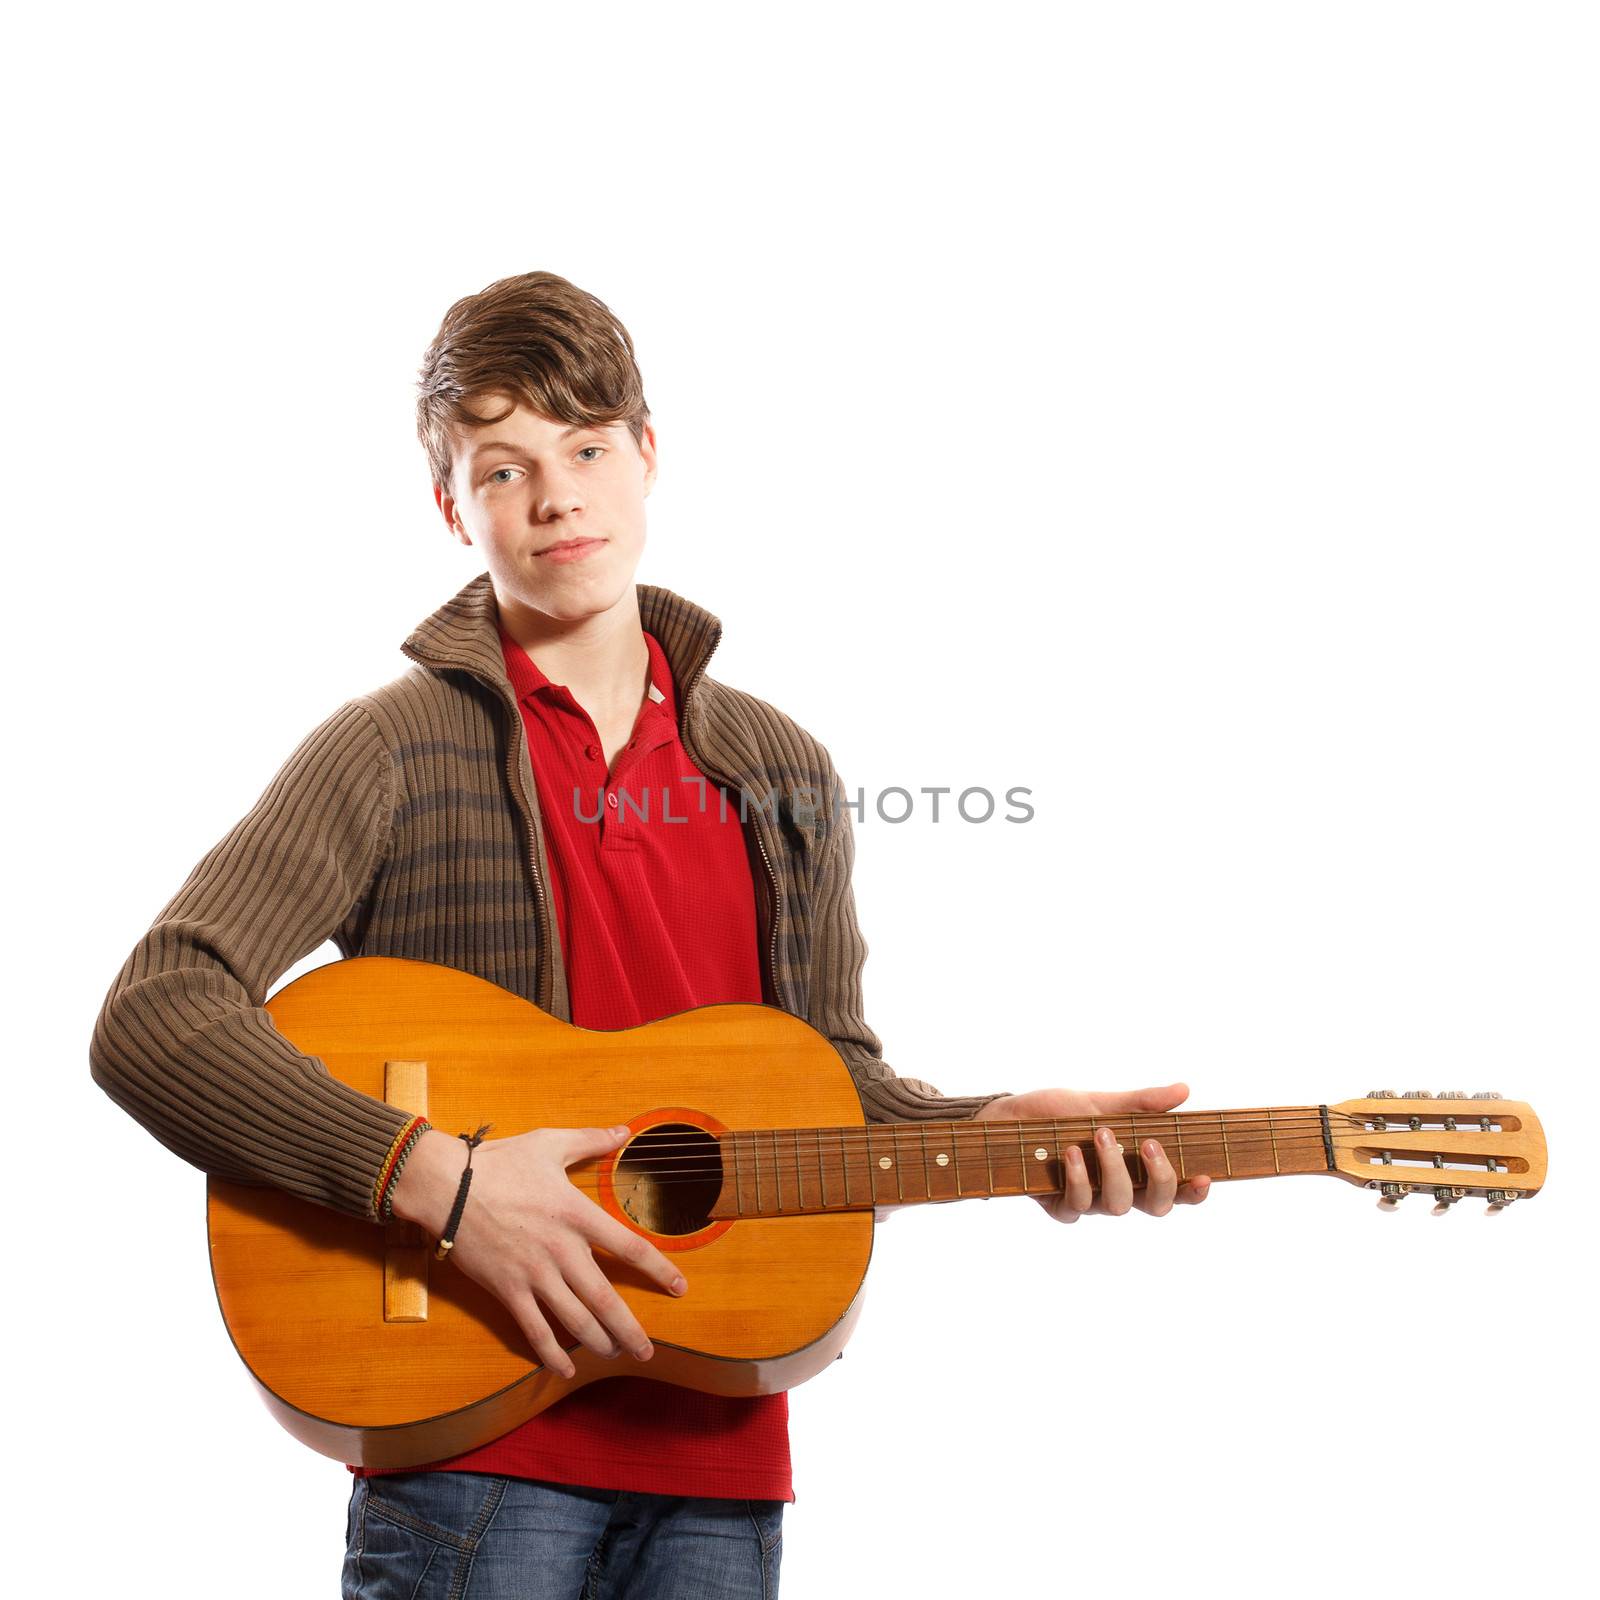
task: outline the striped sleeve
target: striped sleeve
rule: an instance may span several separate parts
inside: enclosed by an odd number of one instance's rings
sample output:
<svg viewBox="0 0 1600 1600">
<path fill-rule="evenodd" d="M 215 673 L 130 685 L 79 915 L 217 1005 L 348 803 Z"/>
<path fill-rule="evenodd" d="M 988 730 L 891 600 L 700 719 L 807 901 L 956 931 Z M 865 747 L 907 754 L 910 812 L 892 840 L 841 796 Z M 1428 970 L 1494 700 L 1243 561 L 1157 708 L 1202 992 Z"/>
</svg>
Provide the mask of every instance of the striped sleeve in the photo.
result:
<svg viewBox="0 0 1600 1600">
<path fill-rule="evenodd" d="M 855 849 L 849 807 L 838 805 L 825 846 L 814 893 L 812 964 L 808 1021 L 831 1040 L 851 1070 L 869 1121 L 953 1120 L 971 1117 L 1004 1092 L 967 1097 L 946 1097 L 921 1079 L 899 1076 L 883 1061 L 881 1041 L 863 1016 L 862 973 L 868 948 L 857 923 L 852 882 Z"/>
<path fill-rule="evenodd" d="M 398 783 L 390 752 L 371 715 L 358 701 L 346 702 L 296 747 L 252 809 L 203 857 L 130 954 L 106 996 L 90 1041 L 93 1080 L 169 1149 L 212 1175 L 273 1186 L 350 1215 L 375 1217 L 385 1170 L 412 1119 L 408 1113 L 347 1087 L 278 1032 L 262 1003 L 272 983 L 337 930 L 361 899 L 388 850 Z"/>
</svg>

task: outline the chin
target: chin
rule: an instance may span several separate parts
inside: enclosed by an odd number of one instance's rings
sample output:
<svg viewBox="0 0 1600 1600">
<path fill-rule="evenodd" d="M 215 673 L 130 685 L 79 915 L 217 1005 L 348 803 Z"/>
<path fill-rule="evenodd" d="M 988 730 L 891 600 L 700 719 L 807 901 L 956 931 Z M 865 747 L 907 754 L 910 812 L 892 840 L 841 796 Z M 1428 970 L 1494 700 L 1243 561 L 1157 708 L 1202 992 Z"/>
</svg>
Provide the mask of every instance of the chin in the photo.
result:
<svg viewBox="0 0 1600 1600">
<path fill-rule="evenodd" d="M 618 604 L 632 587 L 632 578 L 621 579 L 597 573 L 583 575 L 582 580 L 546 585 L 520 595 L 526 605 L 544 615 L 564 622 L 577 622 L 608 611 Z"/>
</svg>

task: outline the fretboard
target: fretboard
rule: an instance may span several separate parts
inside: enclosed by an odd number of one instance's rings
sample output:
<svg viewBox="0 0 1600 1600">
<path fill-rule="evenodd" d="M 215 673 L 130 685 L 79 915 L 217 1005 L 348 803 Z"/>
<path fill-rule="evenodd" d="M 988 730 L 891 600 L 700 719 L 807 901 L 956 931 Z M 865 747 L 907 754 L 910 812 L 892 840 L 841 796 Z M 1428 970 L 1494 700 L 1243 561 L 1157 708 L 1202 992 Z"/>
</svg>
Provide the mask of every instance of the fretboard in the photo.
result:
<svg viewBox="0 0 1600 1600">
<path fill-rule="evenodd" d="M 1052 1120 L 914 1121 L 849 1127 L 742 1130 L 719 1136 L 723 1184 L 712 1215 L 719 1219 L 801 1214 L 1015 1195 L 1049 1195 L 1063 1189 L 1063 1152 L 1072 1144 L 1083 1152 L 1090 1183 L 1098 1190 L 1101 1176 L 1094 1131 L 1108 1126 L 1117 1138 L 1135 1188 L 1146 1183 L 1143 1141 L 1157 1139 L 1181 1180 L 1203 1174 L 1215 1181 L 1334 1170 L 1326 1106 L 1293 1106 Z"/>
</svg>

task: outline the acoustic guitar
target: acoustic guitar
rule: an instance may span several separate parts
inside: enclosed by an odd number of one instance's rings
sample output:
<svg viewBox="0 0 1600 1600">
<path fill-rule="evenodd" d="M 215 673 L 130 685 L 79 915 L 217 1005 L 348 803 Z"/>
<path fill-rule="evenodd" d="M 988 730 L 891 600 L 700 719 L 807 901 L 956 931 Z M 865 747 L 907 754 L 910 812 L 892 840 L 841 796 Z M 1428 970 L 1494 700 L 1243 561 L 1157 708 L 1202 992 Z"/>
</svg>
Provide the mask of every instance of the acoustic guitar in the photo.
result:
<svg viewBox="0 0 1600 1600">
<path fill-rule="evenodd" d="M 1489 1095 L 1374 1095 L 1341 1103 L 1041 1121 L 922 1121 L 868 1125 L 847 1066 L 824 1035 L 773 1005 L 711 1004 L 624 1031 L 590 1031 L 562 1022 L 510 991 L 445 965 L 363 956 L 322 966 L 281 989 L 266 1002 L 277 1030 L 347 1084 L 456 1132 L 491 1123 L 497 1138 L 544 1126 L 629 1126 L 633 1137 L 619 1150 L 569 1168 L 570 1179 L 607 1212 L 682 1260 L 690 1292 L 674 1298 L 604 1251 L 595 1255 L 655 1346 L 643 1375 L 720 1395 L 758 1395 L 796 1386 L 838 1356 L 858 1317 L 879 1207 L 1060 1192 L 1064 1148 L 1078 1144 L 1098 1185 L 1093 1129 L 1108 1122 L 1124 1147 L 1133 1183 L 1144 1183 L 1140 1138 L 1158 1137 L 1180 1175 L 1207 1173 L 1216 1181 L 1320 1173 L 1380 1191 L 1388 1201 L 1414 1191 L 1446 1205 L 1470 1193 L 1497 1207 L 1538 1192 L 1546 1172 L 1543 1132 L 1530 1107 Z M 219 1305 L 235 1346 L 274 1415 L 300 1441 L 342 1462 L 395 1469 L 443 1459 L 494 1439 L 584 1384 L 616 1374 L 618 1367 L 565 1335 L 576 1376 L 565 1379 L 538 1361 L 510 1312 L 454 1266 L 433 1260 L 430 1240 L 410 1224 L 373 1225 L 265 1186 L 208 1180 L 209 1251 Z"/>
</svg>

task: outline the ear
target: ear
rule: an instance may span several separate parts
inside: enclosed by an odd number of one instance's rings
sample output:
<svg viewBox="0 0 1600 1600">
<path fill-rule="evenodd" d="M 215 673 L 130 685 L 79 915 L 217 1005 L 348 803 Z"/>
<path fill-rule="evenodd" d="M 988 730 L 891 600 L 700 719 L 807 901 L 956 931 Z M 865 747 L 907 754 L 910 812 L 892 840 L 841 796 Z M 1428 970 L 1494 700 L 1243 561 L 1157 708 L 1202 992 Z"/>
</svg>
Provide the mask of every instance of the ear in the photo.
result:
<svg viewBox="0 0 1600 1600">
<path fill-rule="evenodd" d="M 657 456 L 655 431 L 652 422 L 646 421 L 638 445 L 639 452 L 645 464 L 645 470 L 642 486 L 642 493 L 647 496 L 650 492 L 657 474 Z"/>
<path fill-rule="evenodd" d="M 445 485 L 434 482 L 433 488 L 436 504 L 450 529 L 452 536 L 465 545 L 470 546 L 472 541 L 458 515 L 456 504 Z"/>
</svg>

